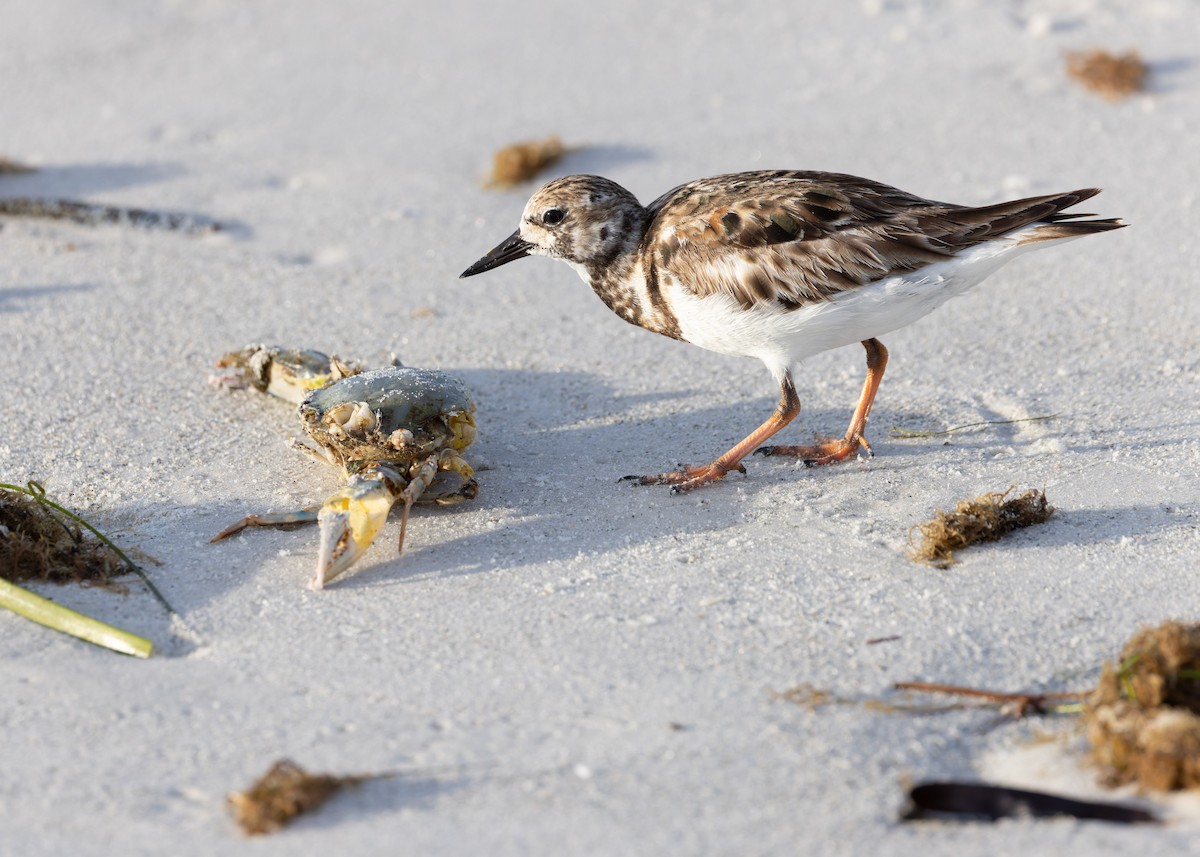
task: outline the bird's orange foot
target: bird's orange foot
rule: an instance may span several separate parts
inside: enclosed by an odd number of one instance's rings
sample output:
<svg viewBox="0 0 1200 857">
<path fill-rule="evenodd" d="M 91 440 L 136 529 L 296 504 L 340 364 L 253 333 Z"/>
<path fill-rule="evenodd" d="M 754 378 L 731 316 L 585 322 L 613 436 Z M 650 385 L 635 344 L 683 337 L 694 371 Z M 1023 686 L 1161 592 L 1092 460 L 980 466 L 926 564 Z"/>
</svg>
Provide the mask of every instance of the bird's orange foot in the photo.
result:
<svg viewBox="0 0 1200 857">
<path fill-rule="evenodd" d="M 802 459 L 806 466 L 821 466 L 840 461 L 857 454 L 861 447 L 871 458 L 874 454 L 872 448 L 865 438 L 852 436 L 838 439 L 819 438 L 820 443 L 810 446 L 766 446 L 758 448 L 754 453 L 766 456 L 784 456 Z"/>
<path fill-rule="evenodd" d="M 672 486 L 671 493 L 678 494 L 686 492 L 706 484 L 723 479 L 726 474 L 733 470 L 746 474 L 745 467 L 740 462 L 730 467 L 721 466 L 715 462 L 702 466 L 681 466 L 681 470 L 654 475 L 631 475 L 623 477 L 621 481 L 634 481 L 640 485 L 655 485 L 668 484 Z"/>
</svg>

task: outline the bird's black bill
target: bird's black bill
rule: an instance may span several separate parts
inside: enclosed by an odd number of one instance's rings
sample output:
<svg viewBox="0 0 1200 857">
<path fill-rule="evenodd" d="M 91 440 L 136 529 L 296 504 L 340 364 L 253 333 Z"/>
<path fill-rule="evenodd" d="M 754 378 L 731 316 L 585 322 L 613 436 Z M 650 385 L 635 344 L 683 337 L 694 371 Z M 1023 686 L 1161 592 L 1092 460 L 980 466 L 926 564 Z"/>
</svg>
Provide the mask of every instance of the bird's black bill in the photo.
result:
<svg viewBox="0 0 1200 857">
<path fill-rule="evenodd" d="M 492 269 L 515 260 L 529 255 L 532 244 L 522 239 L 517 231 L 482 258 L 472 265 L 461 274 L 460 278 L 469 277 Z"/>
</svg>

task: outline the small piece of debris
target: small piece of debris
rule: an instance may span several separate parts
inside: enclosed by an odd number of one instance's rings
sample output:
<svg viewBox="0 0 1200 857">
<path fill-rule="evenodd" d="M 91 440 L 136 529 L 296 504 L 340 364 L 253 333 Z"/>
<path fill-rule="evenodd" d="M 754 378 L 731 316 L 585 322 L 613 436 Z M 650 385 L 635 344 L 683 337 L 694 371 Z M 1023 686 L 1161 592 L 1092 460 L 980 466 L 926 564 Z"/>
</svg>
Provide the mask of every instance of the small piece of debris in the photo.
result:
<svg viewBox="0 0 1200 857">
<path fill-rule="evenodd" d="M 892 685 L 894 690 L 949 694 L 963 697 L 968 700 L 945 705 L 930 705 L 896 702 L 880 697 L 845 697 L 807 683 L 800 684 L 781 692 L 768 690 L 773 699 L 790 703 L 812 711 L 828 705 L 860 705 L 866 709 L 882 713 L 923 715 L 982 708 L 997 708 L 1003 718 L 1020 718 L 1033 714 L 1077 713 L 1081 705 L 1077 702 L 1087 693 L 1069 692 L 1050 693 L 1028 692 L 1011 693 L 957 685 L 923 682 L 897 682 Z"/>
<path fill-rule="evenodd" d="M 1018 692 L 1014 693 L 950 684 L 910 681 L 894 683 L 893 689 L 955 695 L 981 700 L 983 704 L 1000 708 L 1001 714 L 1018 719 L 1034 714 L 1042 715 L 1061 712 L 1064 708 L 1077 711 L 1079 705 L 1073 702 L 1082 699 L 1086 694 L 1078 692 Z"/>
<path fill-rule="evenodd" d="M 771 691 L 774 698 L 806 708 L 810 711 L 829 704 L 839 704 L 847 701 L 836 696 L 828 690 L 818 688 L 806 682 L 792 687 L 782 692 Z"/>
<path fill-rule="evenodd" d="M 910 555 L 913 560 L 944 569 L 955 563 L 954 552 L 973 544 L 997 540 L 1017 529 L 1046 522 L 1056 510 L 1048 504 L 1044 492 L 1032 489 L 1011 500 L 1005 500 L 1012 489 L 1004 492 L 990 492 L 973 499 L 959 501 L 952 513 L 938 511 L 932 520 L 916 525 L 922 540 L 920 545 L 914 547 Z"/>
<path fill-rule="evenodd" d="M 1083 714 L 1093 759 L 1101 768 L 1105 781 L 1112 786 L 1134 781 L 1147 790 L 1200 789 L 1200 625 L 1169 621 L 1157 627 L 1143 629 L 1126 644 L 1117 663 L 1105 664 L 1096 690 L 1089 698 Z"/>
<path fill-rule="evenodd" d="M 1119 56 L 1098 49 L 1089 51 L 1067 53 L 1066 66 L 1068 75 L 1089 90 L 1103 96 L 1112 102 L 1144 90 L 1149 70 L 1136 51 L 1131 51 Z"/>
<path fill-rule="evenodd" d="M 277 762 L 245 792 L 233 792 L 227 797 L 237 823 L 247 835 L 260 835 L 278 831 L 299 816 L 316 810 L 344 788 L 390 775 L 374 775 L 336 776 L 310 773 L 291 760 L 284 759 Z"/>
<path fill-rule="evenodd" d="M 15 583 L 36 581 L 60 584 L 81 583 L 120 589 L 115 579 L 130 572 L 129 566 L 116 552 L 98 540 L 85 536 L 80 527 L 56 515 L 46 506 L 24 493 L 0 488 L 0 577 Z"/>
<path fill-rule="evenodd" d="M 553 135 L 543 140 L 519 142 L 500 149 L 493 155 L 493 166 L 491 176 L 484 186 L 490 188 L 508 188 L 534 178 L 539 172 L 555 163 L 568 152 L 557 135 Z"/>
<path fill-rule="evenodd" d="M 1048 421 L 1057 418 L 1059 414 L 1015 419 L 997 420 L 989 420 L 959 425 L 942 430 L 915 430 L 905 429 L 894 425 L 889 432 L 889 437 L 900 439 L 920 439 L 944 436 L 968 429 L 1032 422 Z"/>
<path fill-rule="evenodd" d="M 899 817 L 903 821 L 926 820 L 991 821 L 1005 818 L 1047 818 L 1063 816 L 1086 820 L 1099 820 L 1121 823 L 1156 823 L 1160 820 L 1152 813 L 1138 808 L 1116 803 L 1081 801 L 1050 794 L 998 786 L 985 783 L 951 782 L 931 782 L 917 785 L 909 790 L 909 804 Z"/>
</svg>

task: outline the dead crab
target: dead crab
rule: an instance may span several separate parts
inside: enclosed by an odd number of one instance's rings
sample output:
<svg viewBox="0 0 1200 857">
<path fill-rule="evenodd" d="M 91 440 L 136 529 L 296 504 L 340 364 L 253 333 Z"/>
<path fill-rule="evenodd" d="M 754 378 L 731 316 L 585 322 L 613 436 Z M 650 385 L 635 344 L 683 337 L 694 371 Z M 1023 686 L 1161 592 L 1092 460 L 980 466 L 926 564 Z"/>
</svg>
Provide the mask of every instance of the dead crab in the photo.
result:
<svg viewBox="0 0 1200 857">
<path fill-rule="evenodd" d="M 209 380 L 212 385 L 233 389 L 254 388 L 299 405 L 310 391 L 324 387 L 333 382 L 363 372 L 358 362 L 348 361 L 316 351 L 261 345 L 251 345 L 240 351 L 227 353 L 217 361 L 216 366 L 228 371 Z"/>
<path fill-rule="evenodd" d="M 402 550 L 409 511 L 417 500 L 451 505 L 476 496 L 478 489 L 473 470 L 460 453 L 475 439 L 474 406 L 462 381 L 440 371 L 394 366 L 360 373 L 355 366 L 317 352 L 259 347 L 224 356 L 217 366 L 241 369 L 254 387 L 299 403 L 298 414 L 308 442 L 292 441 L 293 446 L 322 461 L 341 467 L 348 484 L 320 505 L 292 512 L 247 516 L 216 535 L 215 542 L 251 526 L 270 526 L 319 521 L 320 543 L 316 573 L 309 586 L 319 589 L 350 567 L 373 542 L 395 503 L 404 503 L 398 547 Z M 459 477 L 458 487 L 430 493 L 430 485 L 444 472 Z M 325 387 L 317 384 L 325 376 Z"/>
</svg>

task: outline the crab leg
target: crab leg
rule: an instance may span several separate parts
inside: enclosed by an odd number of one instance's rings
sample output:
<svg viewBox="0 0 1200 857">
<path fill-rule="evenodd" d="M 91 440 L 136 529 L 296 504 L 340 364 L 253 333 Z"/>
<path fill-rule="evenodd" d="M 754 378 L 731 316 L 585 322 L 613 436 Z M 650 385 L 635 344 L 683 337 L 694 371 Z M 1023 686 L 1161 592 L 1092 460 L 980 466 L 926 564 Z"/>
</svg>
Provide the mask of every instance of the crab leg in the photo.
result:
<svg viewBox="0 0 1200 857">
<path fill-rule="evenodd" d="M 315 522 L 318 518 L 319 506 L 310 506 L 300 510 L 290 512 L 257 514 L 248 515 L 223 530 L 211 539 L 209 543 L 215 543 L 233 535 L 249 527 L 274 527 Z"/>
<path fill-rule="evenodd" d="M 427 499 L 440 505 L 447 506 L 454 505 L 476 497 L 479 489 L 478 483 L 474 477 L 474 470 L 456 449 L 445 449 L 440 452 L 439 470 L 456 474 L 462 481 L 462 485 L 454 490 L 428 497 Z"/>
<path fill-rule="evenodd" d="M 433 455 L 416 463 L 411 469 L 409 482 L 399 497 L 404 503 L 398 545 L 398 553 L 402 553 L 404 544 L 408 517 L 412 506 L 421 496 L 436 477 L 439 469 L 440 460 L 438 455 Z"/>
<path fill-rule="evenodd" d="M 382 528 L 393 505 L 404 494 L 406 482 L 402 474 L 390 465 L 381 463 L 371 466 L 350 477 L 348 485 L 325 500 L 317 517 L 320 528 L 320 544 L 316 572 L 309 586 L 313 589 L 320 589 L 354 564 L 372 543 Z"/>
</svg>

